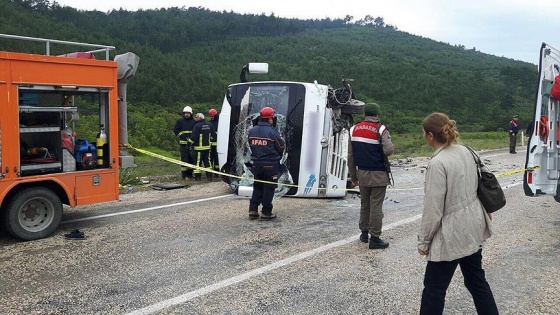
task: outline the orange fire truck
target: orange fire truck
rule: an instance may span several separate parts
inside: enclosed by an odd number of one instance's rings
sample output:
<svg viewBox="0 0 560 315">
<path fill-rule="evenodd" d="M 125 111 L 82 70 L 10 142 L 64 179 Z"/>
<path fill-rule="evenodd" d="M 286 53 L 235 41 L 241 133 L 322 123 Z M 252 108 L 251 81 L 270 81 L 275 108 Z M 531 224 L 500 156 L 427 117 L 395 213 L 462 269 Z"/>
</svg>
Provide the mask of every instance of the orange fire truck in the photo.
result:
<svg viewBox="0 0 560 315">
<path fill-rule="evenodd" d="M 126 84 L 135 74 L 139 59 L 133 52 L 115 56 L 114 60 L 109 60 L 113 46 L 91 44 L 0 34 L 0 43 L 16 41 L 18 47 L 30 47 L 20 44 L 37 45 L 37 41 L 46 45 L 46 54 L 33 54 L 17 52 L 0 51 L 0 217 L 1 227 L 15 237 L 25 240 L 32 240 L 46 237 L 53 233 L 61 222 L 64 205 L 72 207 L 88 204 L 117 200 L 119 196 L 119 169 L 134 166 L 133 159 L 126 150 L 127 143 Z M 64 47 L 94 49 L 86 52 L 76 52 L 53 56 L 50 49 L 53 44 Z M 84 130 L 84 126 L 95 126 L 95 130 Z M 104 58 L 96 59 L 102 53 Z"/>
</svg>

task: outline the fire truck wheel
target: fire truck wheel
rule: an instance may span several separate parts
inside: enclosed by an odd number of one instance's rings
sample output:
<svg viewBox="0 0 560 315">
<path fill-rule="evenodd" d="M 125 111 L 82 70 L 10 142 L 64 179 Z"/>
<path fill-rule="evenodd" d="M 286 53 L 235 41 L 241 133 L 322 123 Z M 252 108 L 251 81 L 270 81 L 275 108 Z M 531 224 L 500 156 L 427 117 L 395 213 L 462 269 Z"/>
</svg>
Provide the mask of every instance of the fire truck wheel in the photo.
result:
<svg viewBox="0 0 560 315">
<path fill-rule="evenodd" d="M 12 236 L 25 240 L 33 240 L 47 237 L 54 232 L 61 222 L 62 216 L 62 204 L 59 197 L 52 191 L 46 188 L 38 187 L 25 189 L 16 194 L 7 207 L 4 218 L 6 229 Z"/>
</svg>

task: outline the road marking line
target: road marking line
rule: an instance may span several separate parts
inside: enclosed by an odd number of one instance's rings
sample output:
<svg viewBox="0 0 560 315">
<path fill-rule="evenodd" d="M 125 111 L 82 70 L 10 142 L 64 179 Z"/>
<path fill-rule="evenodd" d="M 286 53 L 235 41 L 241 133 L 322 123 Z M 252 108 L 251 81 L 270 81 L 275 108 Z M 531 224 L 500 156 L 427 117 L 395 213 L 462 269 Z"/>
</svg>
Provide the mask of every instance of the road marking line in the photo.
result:
<svg viewBox="0 0 560 315">
<path fill-rule="evenodd" d="M 502 188 L 503 190 L 513 187 L 517 186 L 522 184 L 522 182 L 515 182 L 517 183 L 507 184 L 506 185 L 506 186 Z"/>
<path fill-rule="evenodd" d="M 278 261 L 248 272 L 213 284 L 184 294 L 146 307 L 126 314 L 127 315 L 143 315 L 152 314 L 175 305 L 182 304 L 198 297 L 229 286 L 245 281 L 249 279 L 281 267 L 286 266 L 326 251 L 338 247 L 354 242 L 358 240 L 359 234 L 331 243 L 325 245 Z M 389 224 L 383 228 L 383 232 L 400 226 L 411 223 L 421 218 L 421 213 L 414 216 Z"/>
<path fill-rule="evenodd" d="M 140 209 L 108 214 L 94 216 L 64 221 L 60 224 L 72 223 L 77 222 L 87 221 L 96 219 L 116 216 L 123 215 L 131 214 L 149 211 L 167 208 L 172 207 L 185 205 L 195 203 L 224 198 L 228 197 L 232 197 L 234 195 L 223 195 L 221 196 L 211 197 L 207 198 L 194 200 L 166 205 L 147 208 Z"/>
<path fill-rule="evenodd" d="M 178 305 L 220 289 L 236 284 L 265 273 L 291 264 L 335 248 L 354 242 L 358 239 L 359 234 L 331 243 L 287 258 L 261 267 L 240 275 L 232 277 L 202 288 L 151 305 L 124 315 L 148 315 L 173 306 Z M 66 223 L 90 220 L 94 219 L 141 212 L 194 203 L 234 196 L 232 195 L 225 195 L 173 204 L 129 211 L 118 213 L 91 217 L 66 221 L 62 223 Z M 403 225 L 411 223 L 421 219 L 422 213 L 387 225 L 382 228 L 383 231 L 387 231 Z M 522 183 L 515 183 L 502 188 L 506 189 L 520 185 Z"/>
</svg>

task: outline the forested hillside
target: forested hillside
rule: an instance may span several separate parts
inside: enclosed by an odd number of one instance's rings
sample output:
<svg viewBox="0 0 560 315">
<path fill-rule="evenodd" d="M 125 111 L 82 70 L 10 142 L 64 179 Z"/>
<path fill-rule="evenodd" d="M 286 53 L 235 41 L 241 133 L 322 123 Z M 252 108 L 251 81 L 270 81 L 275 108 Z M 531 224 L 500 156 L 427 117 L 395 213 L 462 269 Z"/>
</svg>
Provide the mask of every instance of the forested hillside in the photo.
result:
<svg viewBox="0 0 560 315">
<path fill-rule="evenodd" d="M 512 114 L 519 114 L 522 123 L 531 120 L 537 74 L 536 65 L 490 55 L 460 46 L 453 46 L 399 31 L 398 26 L 386 25 L 381 17 L 310 20 L 283 19 L 274 16 L 238 14 L 231 12 L 215 12 L 202 8 L 176 8 L 130 12 L 121 9 L 109 12 L 81 11 L 44 0 L 0 0 L 0 33 L 93 43 L 116 46 L 118 54 L 131 50 L 141 58 L 137 76 L 130 82 L 128 92 L 131 131 L 130 143 L 140 146 L 156 146 L 166 149 L 176 149 L 171 129 L 179 111 L 188 103 L 198 111 L 206 112 L 209 107 L 219 108 L 227 85 L 238 81 L 241 67 L 248 62 L 268 62 L 270 74 L 262 76 L 250 76 L 250 80 L 272 79 L 314 82 L 340 87 L 342 76 L 354 79 L 352 86 L 359 100 L 378 102 L 382 107 L 383 119 L 394 133 L 419 132 L 421 118 L 434 111 L 443 111 L 458 121 L 461 131 L 492 131 L 506 127 Z M 0 40 L 0 49 L 44 53 L 43 45 L 26 45 L 10 40 Z M 53 54 L 69 52 L 61 49 L 54 49 Z M 536 64 L 539 47 L 534 47 Z"/>
</svg>

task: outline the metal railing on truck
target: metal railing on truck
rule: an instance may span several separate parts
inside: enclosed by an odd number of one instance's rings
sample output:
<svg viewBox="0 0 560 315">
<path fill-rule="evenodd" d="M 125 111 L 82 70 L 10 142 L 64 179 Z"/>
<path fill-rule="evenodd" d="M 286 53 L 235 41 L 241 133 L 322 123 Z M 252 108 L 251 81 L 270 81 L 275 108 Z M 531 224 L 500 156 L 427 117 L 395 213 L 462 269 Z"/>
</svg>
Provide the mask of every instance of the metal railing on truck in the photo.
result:
<svg viewBox="0 0 560 315">
<path fill-rule="evenodd" d="M 105 60 L 110 60 L 109 52 L 112 50 L 116 50 L 114 46 L 111 46 L 95 44 L 75 42 L 50 39 L 39 38 L 22 36 L 5 34 L 0 34 L 0 38 L 28 41 L 44 42 L 46 46 L 46 55 L 50 55 L 51 44 L 58 44 L 65 45 L 86 47 L 97 48 L 97 49 L 84 52 L 86 53 L 94 53 L 101 52 L 105 51 Z"/>
</svg>

